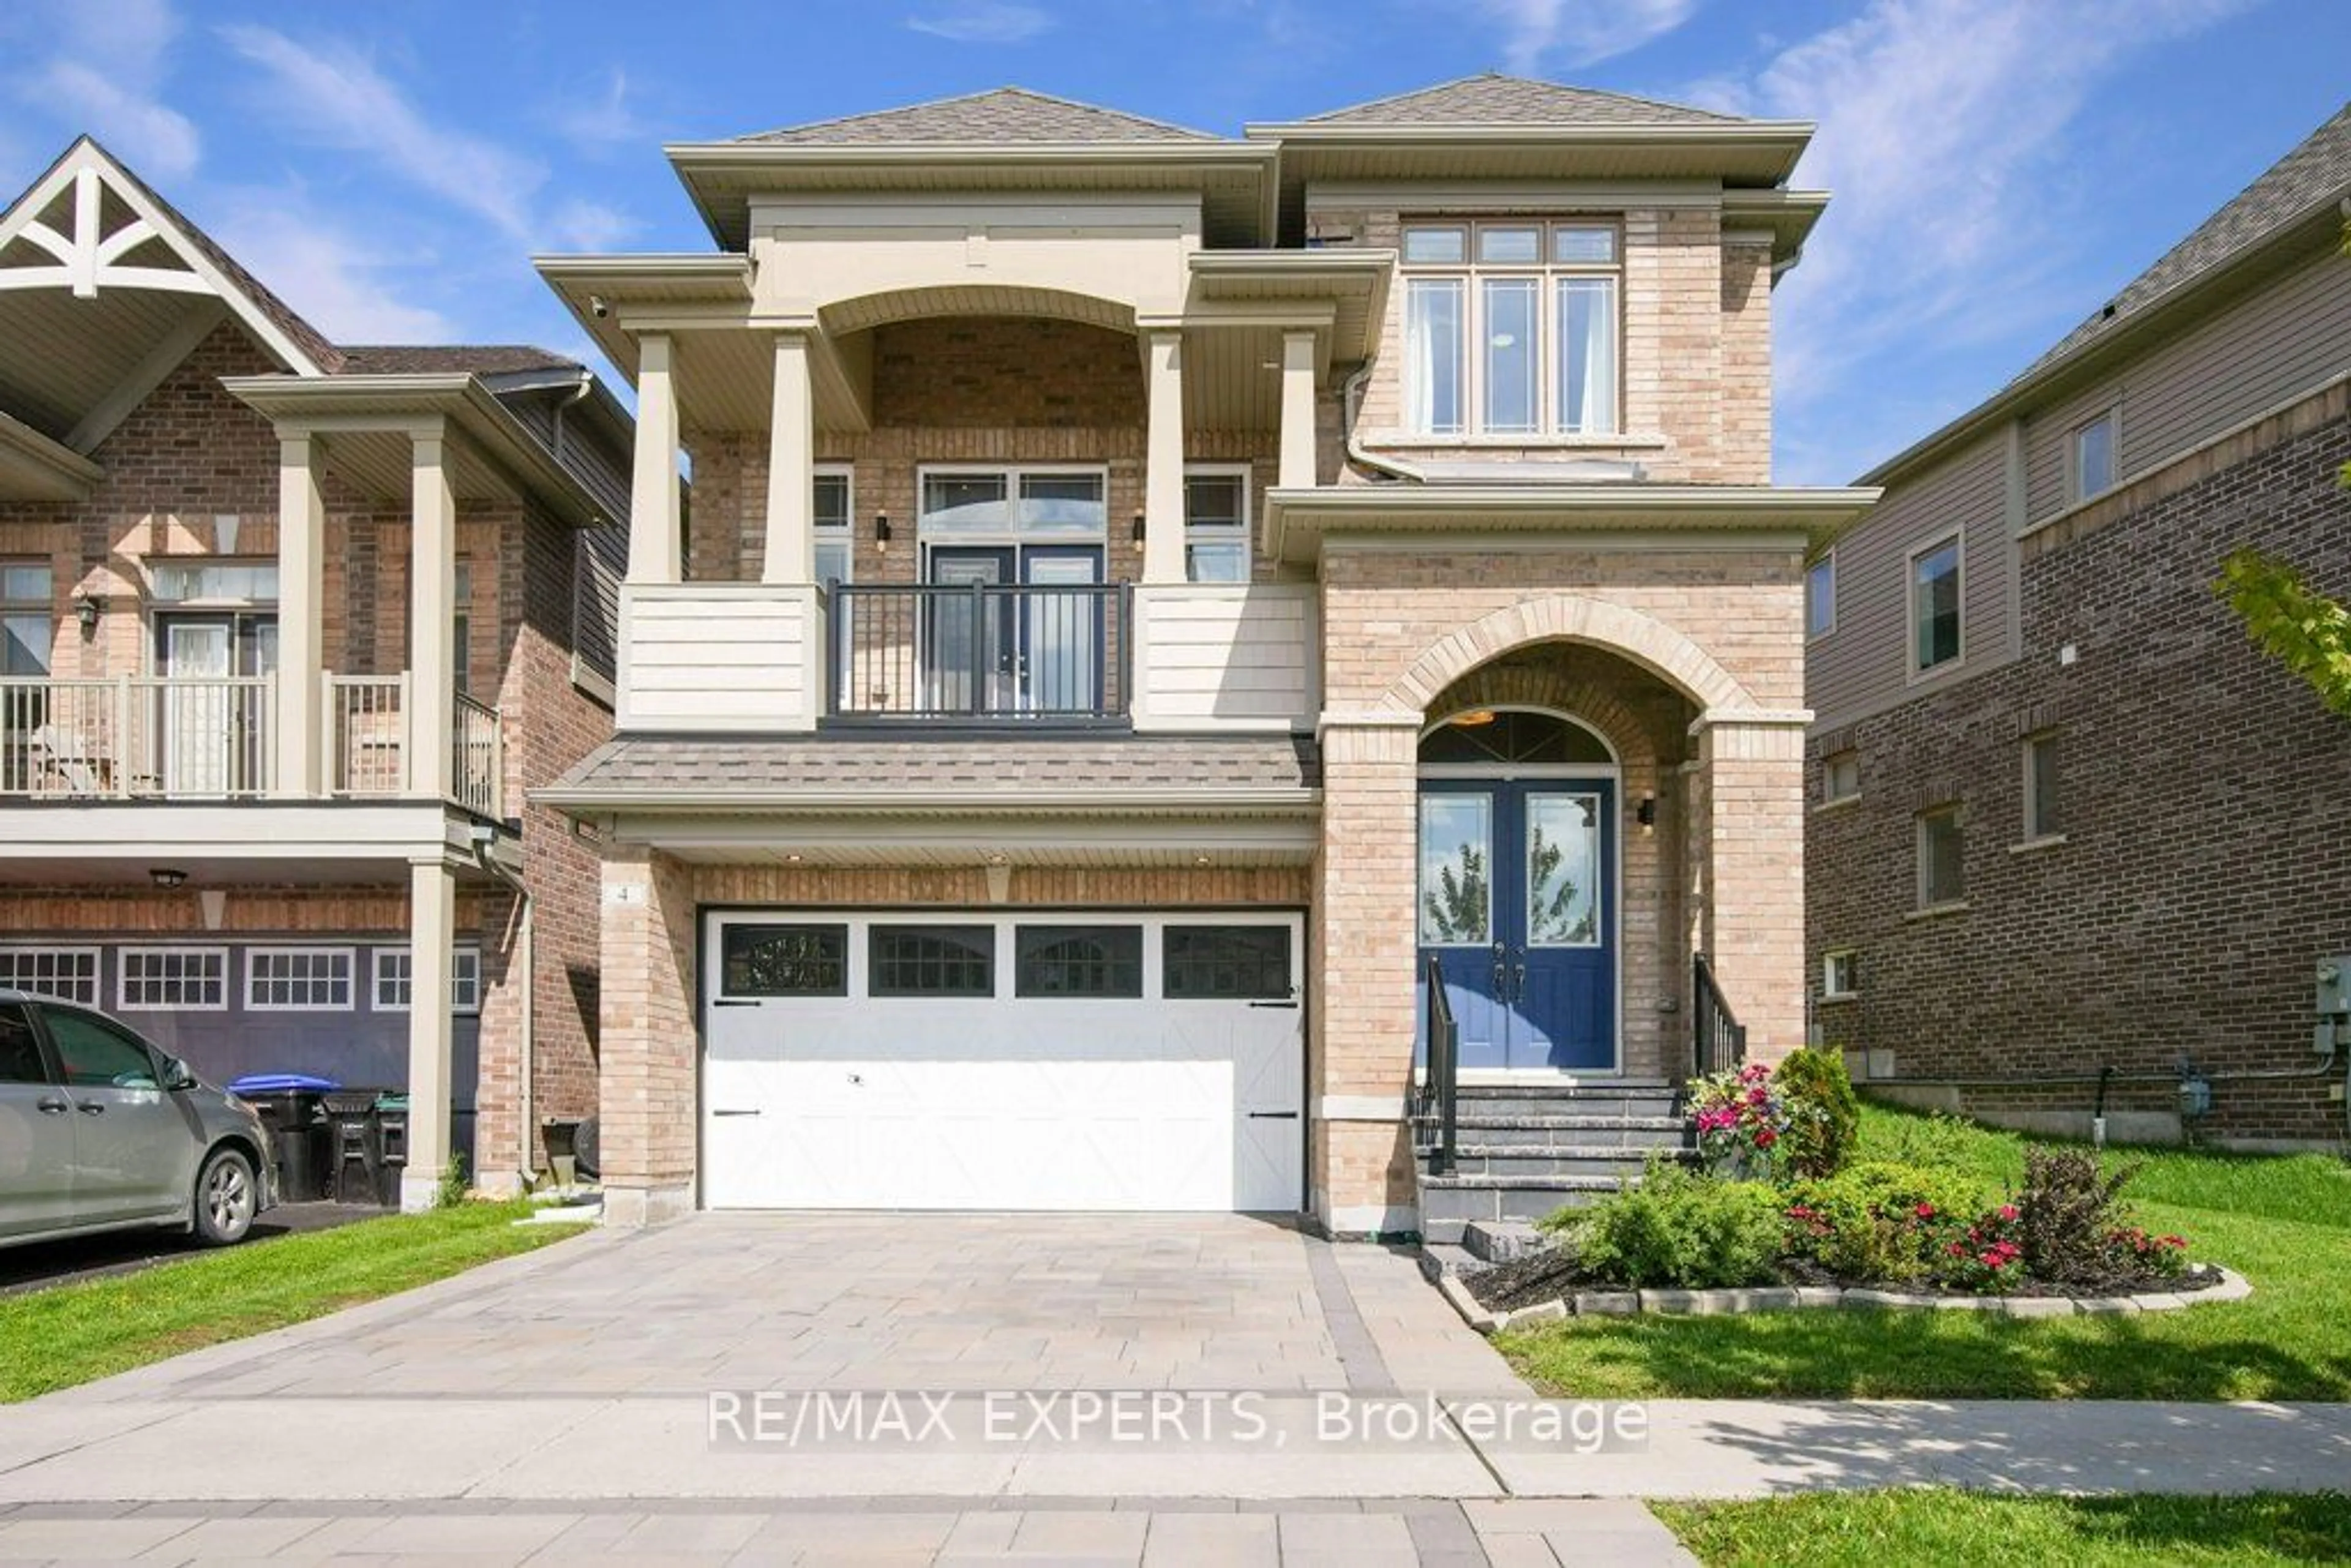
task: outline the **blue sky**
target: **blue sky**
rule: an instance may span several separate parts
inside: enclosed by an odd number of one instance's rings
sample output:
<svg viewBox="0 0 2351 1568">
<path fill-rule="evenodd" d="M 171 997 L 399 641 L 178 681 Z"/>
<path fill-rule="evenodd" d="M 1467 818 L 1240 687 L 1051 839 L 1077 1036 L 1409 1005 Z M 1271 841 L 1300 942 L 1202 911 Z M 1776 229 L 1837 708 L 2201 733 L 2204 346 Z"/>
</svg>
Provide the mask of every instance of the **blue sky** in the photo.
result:
<svg viewBox="0 0 2351 1568">
<path fill-rule="evenodd" d="M 658 151 L 664 140 L 706 140 L 1014 82 L 1228 134 L 1492 68 L 1821 125 L 1798 183 L 1828 186 L 1838 200 L 1778 298 L 1779 479 L 1844 482 L 1984 396 L 2343 103 L 2351 87 L 2351 4 L 2329 0 L 883 0 L 607 5 L 590 0 L 407 0 L 378 5 L 214 0 L 13 0 L 0 14 L 0 185 L 26 183 L 78 131 L 97 134 L 338 340 L 528 340 L 585 352 L 585 340 L 526 266 L 532 253 L 589 249 L 701 250 L 710 244 Z"/>
</svg>

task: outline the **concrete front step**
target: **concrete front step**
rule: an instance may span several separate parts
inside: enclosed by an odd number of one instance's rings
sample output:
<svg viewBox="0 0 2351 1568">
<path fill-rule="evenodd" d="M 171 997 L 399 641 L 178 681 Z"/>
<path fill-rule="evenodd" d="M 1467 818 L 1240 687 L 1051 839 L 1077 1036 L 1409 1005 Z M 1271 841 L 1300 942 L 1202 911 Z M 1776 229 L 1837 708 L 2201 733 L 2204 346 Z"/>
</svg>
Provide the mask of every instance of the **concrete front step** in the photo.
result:
<svg viewBox="0 0 2351 1568">
<path fill-rule="evenodd" d="M 1572 1175 L 1533 1176 L 1422 1176 L 1419 1187 L 1423 1239 L 1458 1244 L 1469 1221 L 1536 1220 L 1563 1207 L 1576 1207 L 1619 1191 L 1629 1183 L 1638 1183 L 1637 1172 L 1624 1176 Z"/>
<path fill-rule="evenodd" d="M 1533 1117 L 1574 1115 L 1602 1118 L 1620 1123 L 1638 1120 L 1681 1119 L 1684 1107 L 1679 1091 L 1668 1086 L 1577 1086 L 1552 1088 L 1479 1085 L 1461 1087 L 1457 1095 L 1457 1119 L 1473 1116 Z"/>
<path fill-rule="evenodd" d="M 1687 1164 L 1698 1156 L 1695 1150 L 1674 1148 L 1644 1149 L 1600 1146 L 1537 1146 L 1507 1145 L 1458 1144 L 1451 1176 L 1614 1176 L 1640 1174 L 1651 1158 Z"/>
</svg>

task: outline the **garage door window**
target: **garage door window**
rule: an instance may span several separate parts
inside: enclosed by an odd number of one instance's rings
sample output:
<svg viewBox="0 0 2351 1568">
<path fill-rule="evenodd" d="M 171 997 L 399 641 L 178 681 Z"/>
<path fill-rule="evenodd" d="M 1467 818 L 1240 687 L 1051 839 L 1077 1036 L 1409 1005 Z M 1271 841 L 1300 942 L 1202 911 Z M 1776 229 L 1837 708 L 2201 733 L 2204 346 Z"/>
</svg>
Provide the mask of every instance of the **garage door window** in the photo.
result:
<svg viewBox="0 0 2351 1568">
<path fill-rule="evenodd" d="M 987 925 L 876 925 L 869 930 L 871 973 L 869 994 L 873 997 L 952 997 L 986 998 L 994 996 L 994 928 Z"/>
<path fill-rule="evenodd" d="M 1164 995 L 1166 999 L 1288 999 L 1292 994 L 1290 933 L 1285 926 L 1169 926 L 1165 930 Z"/>
<path fill-rule="evenodd" d="M 725 927 L 721 992 L 728 998 L 813 997 L 846 997 L 848 928 L 843 924 L 731 925 Z"/>
<path fill-rule="evenodd" d="M 1139 998 L 1142 995 L 1142 930 L 1135 925 L 1022 925 L 1017 932 L 1016 996 L 1022 998 Z"/>
</svg>

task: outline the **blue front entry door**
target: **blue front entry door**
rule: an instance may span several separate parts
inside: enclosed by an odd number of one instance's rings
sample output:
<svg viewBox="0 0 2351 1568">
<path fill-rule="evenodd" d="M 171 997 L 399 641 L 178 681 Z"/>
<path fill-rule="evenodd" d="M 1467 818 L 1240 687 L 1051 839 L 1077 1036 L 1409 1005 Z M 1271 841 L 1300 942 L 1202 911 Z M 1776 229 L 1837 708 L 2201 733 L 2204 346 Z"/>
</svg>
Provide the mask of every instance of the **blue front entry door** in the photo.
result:
<svg viewBox="0 0 2351 1568">
<path fill-rule="evenodd" d="M 1615 1068 L 1615 785 L 1605 777 L 1531 779 L 1424 780 L 1420 799 L 1418 917 L 1421 960 L 1437 959 L 1459 1030 L 1461 1067 L 1608 1071 Z"/>
</svg>

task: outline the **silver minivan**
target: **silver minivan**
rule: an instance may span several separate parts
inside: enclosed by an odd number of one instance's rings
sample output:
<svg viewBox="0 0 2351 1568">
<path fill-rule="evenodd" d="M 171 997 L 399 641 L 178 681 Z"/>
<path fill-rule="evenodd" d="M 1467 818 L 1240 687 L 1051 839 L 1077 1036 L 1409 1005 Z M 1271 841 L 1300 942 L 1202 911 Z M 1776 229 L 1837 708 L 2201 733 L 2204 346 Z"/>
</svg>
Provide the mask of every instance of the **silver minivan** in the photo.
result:
<svg viewBox="0 0 2351 1568">
<path fill-rule="evenodd" d="M 268 1134 L 256 1109 L 238 1098 L 202 1082 L 183 1064 L 102 1013 L 54 998 L 0 988 L 0 1247 L 110 1230 L 157 1226 L 185 1230 L 205 1244 L 226 1245 L 245 1239 L 258 1214 L 277 1202 Z"/>
</svg>

